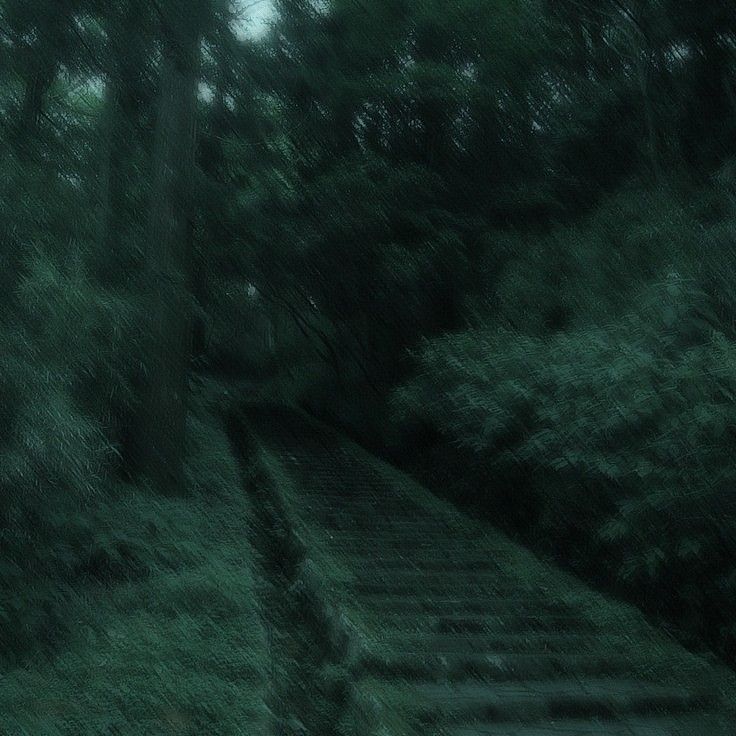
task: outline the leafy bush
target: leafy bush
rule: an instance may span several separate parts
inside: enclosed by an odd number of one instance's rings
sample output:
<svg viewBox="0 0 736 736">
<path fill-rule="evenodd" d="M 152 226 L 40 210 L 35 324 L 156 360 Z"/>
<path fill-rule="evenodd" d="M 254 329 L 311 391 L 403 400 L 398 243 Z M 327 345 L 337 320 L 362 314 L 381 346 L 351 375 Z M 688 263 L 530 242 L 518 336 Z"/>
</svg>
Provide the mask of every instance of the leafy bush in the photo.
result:
<svg viewBox="0 0 736 736">
<path fill-rule="evenodd" d="M 133 401 L 129 352 L 135 312 L 130 300 L 105 293 L 88 278 L 81 258 L 68 257 L 65 262 L 38 245 L 25 251 L 12 298 L 0 327 L 3 353 L 0 357 L 0 402 L 3 408 L 0 449 L 0 617 L 4 620 L 2 643 L 19 655 L 40 641 L 50 643 L 63 635 L 60 593 L 85 567 L 103 574 L 125 575 L 134 562 L 121 546 L 97 551 L 90 521 L 110 490 L 110 471 L 116 456 L 115 422 Z"/>
<path fill-rule="evenodd" d="M 521 335 L 504 328 L 476 329 L 427 342 L 417 357 L 421 374 L 394 394 L 398 419 L 423 421 L 488 467 L 498 481 L 489 488 L 478 488 L 481 504 L 490 505 L 494 497 L 532 477 L 532 502 L 538 512 L 527 520 L 533 533 L 546 538 L 551 547 L 570 543 L 570 531 L 577 527 L 576 549 L 570 550 L 577 561 L 594 559 L 615 565 L 619 586 L 697 620 L 703 606 L 733 608 L 733 571 L 736 531 L 733 488 L 736 429 L 736 345 L 711 326 L 716 321 L 706 295 L 686 280 L 671 272 L 663 281 L 639 290 L 633 311 L 606 325 L 580 327 L 543 337 Z M 695 600 L 697 611 L 684 610 Z"/>
<path fill-rule="evenodd" d="M 734 208 L 726 193 L 715 187 L 689 191 L 675 182 L 655 192 L 634 184 L 607 197 L 592 213 L 569 224 L 540 231 L 509 230 L 492 232 L 479 266 L 481 288 L 467 299 L 468 310 L 480 325 L 496 324 L 527 334 L 541 336 L 558 330 L 610 322 L 628 309 L 642 289 L 670 270 L 691 276 L 710 299 L 723 322 L 734 320 L 736 310 L 730 297 L 734 275 Z"/>
<path fill-rule="evenodd" d="M 157 496 L 144 487 L 115 482 L 80 514 L 55 532 L 53 549 L 69 549 L 77 568 L 66 577 L 38 577 L 28 581 L 3 578 L 3 596 L 0 600 L 0 663 L 4 676 L 0 688 L 0 707 L 9 733 L 97 734 L 111 732 L 139 734 L 264 732 L 268 714 L 263 705 L 268 646 L 260 615 L 254 571 L 257 559 L 247 533 L 251 512 L 240 481 L 238 465 L 222 427 L 207 405 L 217 403 L 198 392 L 189 418 L 186 465 L 187 495 L 175 498 Z M 20 636 L 26 648 L 21 653 Z"/>
</svg>

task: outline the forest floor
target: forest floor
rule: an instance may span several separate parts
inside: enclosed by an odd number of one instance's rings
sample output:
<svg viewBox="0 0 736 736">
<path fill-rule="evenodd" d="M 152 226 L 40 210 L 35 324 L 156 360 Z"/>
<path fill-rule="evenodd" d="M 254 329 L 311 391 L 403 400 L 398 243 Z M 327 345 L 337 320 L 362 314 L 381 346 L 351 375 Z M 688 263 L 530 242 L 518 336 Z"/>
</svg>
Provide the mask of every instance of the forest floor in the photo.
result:
<svg viewBox="0 0 736 736">
<path fill-rule="evenodd" d="M 362 724 L 359 731 L 348 718 L 337 729 L 344 734 L 370 733 L 463 736 L 733 736 L 736 719 L 736 675 L 715 660 L 695 655 L 649 624 L 638 610 L 603 596 L 514 543 L 489 524 L 468 518 L 409 479 L 327 428 L 300 414 L 274 407 L 250 407 L 246 420 L 280 476 L 286 513 L 293 520 L 319 583 L 319 593 L 354 641 L 341 662 Z"/>
</svg>

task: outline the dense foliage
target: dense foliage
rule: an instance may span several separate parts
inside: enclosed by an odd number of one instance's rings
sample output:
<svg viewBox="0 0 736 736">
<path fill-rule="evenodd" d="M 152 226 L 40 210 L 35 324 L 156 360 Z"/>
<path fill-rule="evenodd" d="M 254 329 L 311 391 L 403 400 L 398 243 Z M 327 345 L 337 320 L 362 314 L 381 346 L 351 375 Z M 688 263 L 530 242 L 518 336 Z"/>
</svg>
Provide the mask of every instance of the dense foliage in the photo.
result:
<svg viewBox="0 0 736 736">
<path fill-rule="evenodd" d="M 589 220 L 557 228 L 527 244 L 526 254 L 503 268 L 495 288 L 468 301 L 470 329 L 426 341 L 415 351 L 417 373 L 394 393 L 395 417 L 412 437 L 435 444 L 433 453 L 444 469 L 431 470 L 461 502 L 492 511 L 496 519 L 595 580 L 639 603 L 733 653 L 734 560 L 733 465 L 735 374 L 732 309 L 727 296 L 724 237 L 735 221 L 729 213 L 713 223 L 708 214 L 721 195 L 711 193 L 684 202 L 673 193 L 651 197 L 639 191 L 633 208 L 631 194 L 623 194 L 601 206 Z M 533 277 L 535 263 L 545 263 L 548 270 Z"/>
<path fill-rule="evenodd" d="M 276 0 L 271 27 L 256 39 L 243 33 L 244 4 L 220 0 L 188 2 L 128 0 L 4 0 L 0 4 L 0 242 L 4 266 L 0 281 L 0 614 L 3 632 L 24 628 L 26 636 L 0 636 L 0 648 L 17 660 L 31 651 L 41 629 L 60 640 L 65 606 L 49 592 L 53 581 L 132 579 L 148 566 L 116 536 L 100 532 L 102 513 L 128 491 L 172 503 L 198 492 L 186 467 L 192 432 L 206 431 L 191 418 L 193 386 L 204 376 L 238 381 L 249 392 L 298 403 L 400 461 L 622 595 L 627 595 L 733 660 L 736 644 L 734 394 L 736 390 L 736 177 L 736 8 L 726 1 L 629 0 L 375 0 Z"/>
</svg>

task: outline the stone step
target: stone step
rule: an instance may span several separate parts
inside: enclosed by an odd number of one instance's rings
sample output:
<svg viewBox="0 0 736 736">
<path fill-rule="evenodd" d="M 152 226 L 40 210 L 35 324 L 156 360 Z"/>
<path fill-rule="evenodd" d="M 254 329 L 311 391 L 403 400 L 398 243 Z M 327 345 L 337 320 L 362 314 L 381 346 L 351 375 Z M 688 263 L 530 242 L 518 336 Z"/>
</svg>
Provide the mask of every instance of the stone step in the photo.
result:
<svg viewBox="0 0 736 736">
<path fill-rule="evenodd" d="M 389 497 L 384 496 L 382 492 L 366 489 L 351 489 L 348 493 L 339 488 L 334 489 L 311 482 L 302 482 L 300 486 L 300 496 L 314 505 L 318 505 L 325 509 L 339 510 L 342 514 L 358 516 L 361 509 L 370 508 L 378 517 L 401 524 L 408 529 L 411 525 L 421 521 L 432 521 L 443 525 L 447 522 L 444 517 L 435 515 L 422 508 L 412 504 L 409 499 L 395 495 L 393 490 L 388 490 Z"/>
<path fill-rule="evenodd" d="M 419 555 L 390 553 L 386 554 L 379 550 L 368 553 L 362 552 L 348 551 L 343 557 L 357 568 L 361 569 L 370 565 L 371 568 L 389 571 L 409 569 L 423 572 L 453 574 L 477 571 L 484 571 L 503 570 L 505 559 L 499 556 L 487 556 L 479 557 L 467 556 L 449 557 L 445 555 L 433 555 L 425 554 Z"/>
<path fill-rule="evenodd" d="M 416 634 L 404 634 L 392 632 L 384 632 L 376 638 L 376 644 L 382 649 L 397 653 L 417 653 L 430 652 L 439 654 L 450 653 L 462 654 L 469 652 L 492 654 L 513 653 L 550 654 L 581 653 L 605 656 L 606 652 L 614 651 L 623 652 L 630 650 L 633 642 L 627 634 L 609 634 L 591 635 L 580 632 L 511 634 L 503 633 L 473 634 L 444 633 Z"/>
<path fill-rule="evenodd" d="M 336 554 L 351 555 L 356 561 L 356 569 L 362 567 L 365 560 L 372 560 L 380 561 L 386 559 L 431 560 L 439 557 L 449 560 L 461 560 L 468 556 L 468 546 L 458 541 L 440 543 L 420 542 L 399 536 L 392 538 L 380 537 L 376 538 L 365 535 L 348 535 L 343 532 L 326 530 L 329 534 L 331 551 Z M 488 555 L 488 559 L 502 559 Z"/>
<path fill-rule="evenodd" d="M 317 502 L 322 501 L 327 507 L 337 503 L 349 511 L 350 503 L 342 504 L 342 500 L 349 501 L 362 500 L 375 503 L 377 511 L 396 509 L 419 512 L 421 518 L 426 518 L 431 515 L 422 509 L 417 503 L 410 498 L 402 495 L 389 485 L 379 486 L 371 482 L 361 483 L 352 478 L 341 478 L 333 475 L 321 477 L 310 471 L 302 473 L 300 492 Z M 416 518 L 407 516 L 396 519 L 408 523 L 412 522 Z"/>
<path fill-rule="evenodd" d="M 355 498 L 348 498 L 344 503 L 339 499 L 317 499 L 313 493 L 304 493 L 304 501 L 314 509 L 318 509 L 325 517 L 330 514 L 338 516 L 347 521 L 352 519 L 358 522 L 370 522 L 394 528 L 398 532 L 416 535 L 426 530 L 432 533 L 449 533 L 448 528 L 430 515 L 415 509 L 407 508 L 401 503 L 387 504 L 380 498 L 363 497 Z M 405 524 L 397 520 L 408 515 L 412 516 L 412 522 Z"/>
<path fill-rule="evenodd" d="M 397 500 L 396 504 L 384 505 L 381 499 L 372 499 L 378 501 L 382 504 L 375 508 L 377 520 L 387 527 L 403 533 L 420 532 L 426 529 L 457 533 L 457 525 L 445 517 L 427 513 L 414 514 L 409 521 L 399 516 L 393 516 L 389 513 L 383 513 L 388 509 L 396 508 L 403 510 L 401 505 Z M 325 516 L 335 515 L 345 520 L 363 521 L 360 513 L 351 512 L 352 505 L 348 503 L 346 509 L 332 507 L 331 502 L 329 506 L 321 508 Z M 314 495 L 308 494 L 306 504 L 307 506 L 313 503 L 315 507 L 319 506 Z"/>
<path fill-rule="evenodd" d="M 708 704 L 708 694 L 692 691 L 686 691 L 633 680 L 581 677 L 534 681 L 495 683 L 466 682 L 458 683 L 420 683 L 407 686 L 415 699 L 418 717 L 425 723 L 442 723 L 511 721 L 532 722 L 546 719 L 585 718 L 613 719 L 629 716 L 676 714 L 687 714 Z"/>
<path fill-rule="evenodd" d="M 468 570 L 463 573 L 462 577 L 445 571 L 428 571 L 410 567 L 398 568 L 387 570 L 371 563 L 371 559 L 367 558 L 364 565 L 356 570 L 356 575 L 363 584 L 380 584 L 387 582 L 393 585 L 405 585 L 427 589 L 432 589 L 436 586 L 458 588 L 460 583 L 474 586 L 479 584 L 486 585 L 492 585 L 499 582 L 512 582 L 513 578 L 499 567 L 485 570 Z"/>
<path fill-rule="evenodd" d="M 524 595 L 522 591 L 517 590 L 512 594 L 504 596 L 493 596 L 485 597 L 479 596 L 461 597 L 457 596 L 409 597 L 402 595 L 379 594 L 360 597 L 360 604 L 368 610 L 376 610 L 382 613 L 411 616 L 420 613 L 426 613 L 444 616 L 489 615 L 494 613 L 507 614 L 515 611 L 531 613 L 565 613 L 570 610 L 569 606 L 551 598 L 543 598 L 538 595 Z"/>
<path fill-rule="evenodd" d="M 375 554 L 376 558 L 395 556 L 411 556 L 418 559 L 440 553 L 450 559 L 462 557 L 463 552 L 467 552 L 467 546 L 457 542 L 438 543 L 418 543 L 414 540 L 399 536 L 392 538 L 381 535 L 348 535 L 338 530 L 333 530 L 323 527 L 324 536 L 330 552 L 337 555 L 358 553 L 363 560 L 371 560 Z M 359 563 L 358 568 L 364 566 Z"/>
<path fill-rule="evenodd" d="M 398 628 L 404 630 L 411 628 L 411 622 L 417 622 L 421 630 L 464 631 L 470 634 L 474 631 L 484 631 L 486 621 L 491 624 L 521 619 L 549 618 L 558 621 L 560 625 L 574 626 L 579 621 L 586 627 L 589 623 L 572 609 L 566 609 L 560 603 L 545 607 L 536 599 L 500 599 L 489 601 L 489 610 L 478 612 L 435 611 L 419 609 L 415 607 L 403 610 L 381 610 L 369 614 L 366 620 L 377 621 L 381 626 L 394 625 Z"/>
<path fill-rule="evenodd" d="M 332 500 L 336 495 L 341 498 L 364 494 L 370 495 L 388 503 L 395 502 L 402 497 L 398 494 L 394 484 L 376 479 L 363 477 L 343 470 L 335 470 L 331 468 L 321 470 L 306 463 L 288 461 L 284 463 L 289 471 L 298 476 L 307 490 L 323 494 Z"/>
<path fill-rule="evenodd" d="M 478 634 L 500 632 L 513 633 L 570 631 L 592 633 L 600 629 L 591 622 L 574 614 L 526 613 L 513 610 L 503 614 L 459 615 L 440 615 L 423 613 L 403 614 L 382 614 L 374 617 L 375 624 L 386 630 L 394 630 L 424 632 Z"/>
<path fill-rule="evenodd" d="M 488 552 L 489 547 L 493 542 L 493 538 L 484 538 L 481 548 L 477 546 L 479 540 L 460 529 L 442 525 L 441 526 L 427 525 L 428 533 L 422 533 L 422 526 L 418 523 L 403 527 L 389 521 L 385 522 L 383 528 L 378 530 L 378 534 L 384 534 L 387 540 L 403 539 L 419 547 L 426 547 L 438 554 L 447 547 L 461 546 L 465 552 L 472 552 L 475 545 L 477 555 L 482 548 L 484 554 Z M 499 552 L 504 549 L 503 544 L 497 541 L 495 545 Z M 360 538 L 361 534 L 353 533 L 356 538 Z M 309 503 L 309 495 L 305 501 Z M 351 534 L 347 530 L 346 535 Z"/>
<path fill-rule="evenodd" d="M 389 516 L 393 513 L 410 513 L 415 510 L 408 502 L 397 499 L 391 501 L 386 499 L 382 493 L 378 493 L 373 489 L 357 489 L 353 486 L 348 492 L 339 487 L 333 490 L 326 486 L 314 481 L 301 481 L 300 486 L 300 495 L 316 506 L 320 506 L 324 509 L 335 508 L 349 514 L 356 504 L 372 507 L 382 516 Z"/>
<path fill-rule="evenodd" d="M 550 719 L 545 722 L 530 724 L 522 724 L 510 721 L 497 723 L 460 726 L 443 729 L 444 736 L 733 736 L 733 724 L 725 723 L 720 717 L 707 713 L 661 717 L 631 717 L 615 721 L 596 719 Z"/>
<path fill-rule="evenodd" d="M 342 516 L 334 510 L 327 511 L 305 504 L 303 511 L 304 515 L 311 517 L 312 522 L 349 535 L 359 534 L 364 537 L 394 540 L 398 538 L 414 540 L 436 535 L 448 535 L 452 533 L 445 527 L 429 523 L 404 528 L 388 519 L 384 519 L 376 515 L 371 508 L 367 508 L 362 518 Z"/>
<path fill-rule="evenodd" d="M 347 495 L 337 492 L 333 493 L 328 491 L 312 488 L 306 488 L 301 491 L 300 496 L 308 503 L 315 507 L 320 507 L 325 513 L 332 511 L 346 517 L 359 518 L 363 507 L 371 508 L 375 513 L 377 518 L 391 522 L 399 528 L 407 530 L 418 524 L 424 523 L 437 525 L 441 528 L 446 528 L 450 522 L 444 518 L 413 507 L 405 500 L 399 497 L 389 500 L 380 495 L 374 493 L 353 491 Z"/>
<path fill-rule="evenodd" d="M 429 652 L 400 654 L 390 651 L 373 651 L 363 655 L 356 666 L 356 673 L 378 677 L 420 681 L 463 680 L 474 678 L 491 680 L 495 682 L 548 679 L 566 675 L 623 677 L 631 675 L 633 671 L 643 672 L 646 664 L 646 657 L 637 662 L 617 654 L 610 653 L 586 655 L 537 653 L 531 654 L 487 654 L 472 652 L 463 654 L 449 653 L 441 654 Z"/>
<path fill-rule="evenodd" d="M 427 598 L 437 594 L 445 598 L 454 598 L 459 600 L 486 595 L 490 598 L 511 594 L 525 593 L 529 595 L 538 595 L 541 600 L 552 593 L 544 589 L 531 587 L 524 588 L 521 582 L 515 584 L 513 578 L 491 573 L 484 578 L 480 577 L 468 580 L 442 576 L 432 579 L 424 579 L 420 576 L 402 580 L 381 580 L 361 579 L 349 584 L 350 591 L 361 596 L 398 596 Z M 359 571 L 357 575 L 366 575 L 368 571 Z"/>
<path fill-rule="evenodd" d="M 329 504 L 347 498 L 364 496 L 374 498 L 383 505 L 406 505 L 416 508 L 416 502 L 409 498 L 402 496 L 391 483 L 378 483 L 372 479 L 358 478 L 352 475 L 332 472 L 318 473 L 312 468 L 305 466 L 298 468 L 291 467 L 291 472 L 299 478 L 306 493 L 323 496 Z"/>
<path fill-rule="evenodd" d="M 382 497 L 371 494 L 346 495 L 338 494 L 324 493 L 314 489 L 305 489 L 301 495 L 306 502 L 315 507 L 320 507 L 326 513 L 333 512 L 347 518 L 359 518 L 364 510 L 369 509 L 375 513 L 375 518 L 394 525 L 398 529 L 407 531 L 424 526 L 428 528 L 449 529 L 451 525 L 451 521 L 442 516 L 435 515 L 422 510 L 411 507 L 399 497 L 390 502 Z"/>
</svg>

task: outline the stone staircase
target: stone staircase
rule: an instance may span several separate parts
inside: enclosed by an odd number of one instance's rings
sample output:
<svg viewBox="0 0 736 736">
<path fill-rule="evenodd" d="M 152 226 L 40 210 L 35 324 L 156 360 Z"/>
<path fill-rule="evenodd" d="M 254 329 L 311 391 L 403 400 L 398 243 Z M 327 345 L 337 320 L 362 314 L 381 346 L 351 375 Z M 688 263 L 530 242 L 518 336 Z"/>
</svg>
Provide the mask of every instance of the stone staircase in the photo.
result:
<svg viewBox="0 0 736 736">
<path fill-rule="evenodd" d="M 727 668 L 690 653 L 648 624 L 637 610 L 604 597 L 515 544 L 490 525 L 468 518 L 406 477 L 315 421 L 286 409 L 252 407 L 247 412 L 252 429 L 285 468 L 297 491 L 295 509 L 310 532 L 308 541 L 329 590 L 363 643 L 349 673 L 355 686 L 375 703 L 380 725 L 376 733 L 469 736 L 736 736 L 736 679 Z"/>
</svg>

